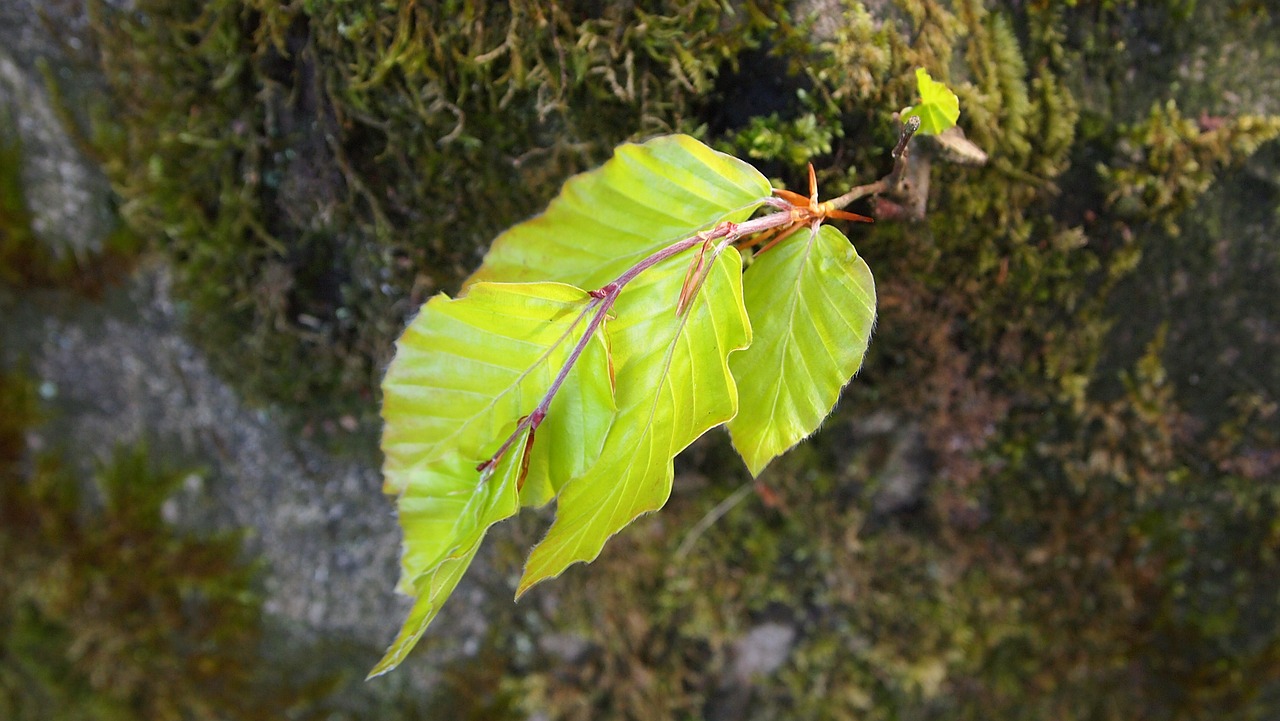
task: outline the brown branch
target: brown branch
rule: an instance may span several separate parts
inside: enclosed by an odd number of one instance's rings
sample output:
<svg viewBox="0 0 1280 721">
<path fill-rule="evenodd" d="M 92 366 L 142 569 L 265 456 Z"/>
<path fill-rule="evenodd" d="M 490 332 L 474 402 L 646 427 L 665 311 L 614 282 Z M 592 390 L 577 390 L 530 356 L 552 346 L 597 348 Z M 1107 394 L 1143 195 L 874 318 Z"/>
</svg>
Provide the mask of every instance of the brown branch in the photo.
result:
<svg viewBox="0 0 1280 721">
<path fill-rule="evenodd" d="M 521 434 L 527 430 L 532 435 L 547 415 L 551 403 L 596 331 L 602 326 L 608 314 L 624 287 L 642 273 L 659 263 L 694 247 L 718 240 L 715 255 L 738 239 L 780 228 L 792 222 L 791 210 L 796 207 L 781 197 L 762 198 L 762 203 L 782 211 L 739 223 L 721 222 L 710 230 L 695 234 L 659 250 L 634 265 L 613 281 L 598 289 L 588 291 L 591 300 L 565 336 L 569 336 L 582 320 L 589 318 L 586 328 L 536 407 L 519 421 L 515 429 L 491 456 L 476 466 L 483 478 L 493 473 L 499 463 Z M 888 175 L 872 183 L 855 187 L 844 194 L 822 205 L 832 209 L 841 209 L 856 200 L 870 195 L 889 193 L 896 188 L 908 165 L 908 144 L 920 124 L 919 118 L 912 116 L 905 125 L 899 140 L 893 151 L 894 167 Z"/>
<path fill-rule="evenodd" d="M 844 194 L 827 202 L 831 208 L 842 209 L 854 201 L 871 195 L 892 193 L 898 186 L 908 166 L 909 158 L 909 143 L 921 124 L 918 116 L 912 116 L 905 124 L 899 140 L 892 153 L 895 163 L 889 174 L 874 182 L 854 187 Z"/>
</svg>

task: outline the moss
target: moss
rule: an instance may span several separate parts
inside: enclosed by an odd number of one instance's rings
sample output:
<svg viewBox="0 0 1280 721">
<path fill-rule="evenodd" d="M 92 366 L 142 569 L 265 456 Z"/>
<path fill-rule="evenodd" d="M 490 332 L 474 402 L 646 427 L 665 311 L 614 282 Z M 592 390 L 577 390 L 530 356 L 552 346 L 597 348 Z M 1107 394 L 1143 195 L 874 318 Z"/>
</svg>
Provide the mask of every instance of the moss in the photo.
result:
<svg viewBox="0 0 1280 721">
<path fill-rule="evenodd" d="M 38 421 L 39 415 L 36 391 L 29 379 L 18 373 L 6 370 L 0 373 L 0 469 L 11 474 L 25 456 L 26 439 L 25 431 Z"/>
<path fill-rule="evenodd" d="M 12 115 L 0 110 L 0 285 L 14 290 L 60 287 L 92 297 L 98 297 L 105 288 L 115 283 L 134 267 L 140 248 L 137 237 L 125 227 L 117 224 L 103 241 L 101 250 L 87 254 L 76 254 L 41 237 L 36 231 L 23 177 L 24 154 L 21 139 Z"/>
<path fill-rule="evenodd" d="M 791 121 L 784 121 L 777 114 L 753 117 L 748 126 L 733 132 L 720 145 L 723 151 L 762 161 L 784 161 L 787 167 L 803 166 L 810 158 L 831 153 L 832 140 L 840 126 L 820 125 L 815 113 L 807 113 Z"/>
<path fill-rule="evenodd" d="M 213 3 L 141 2 L 129 13 L 95 2 L 97 31 L 119 131 L 98 133 L 114 140 L 101 150 L 130 224 L 169 252 L 178 270 L 177 293 L 190 302 L 191 321 L 220 371 L 257 401 L 277 402 L 322 418 L 343 413 L 371 419 L 377 378 L 405 318 L 438 290 L 453 290 L 496 233 L 540 208 L 567 174 L 595 165 L 622 139 L 678 130 L 700 132 L 699 106 L 720 70 L 787 21 L 770 3 L 747 3 L 730 15 L 718 1 L 688 0 L 631 5 L 449 2 L 428 11 L 411 2 L 279 3 L 251 0 L 223 0 Z"/>
<path fill-rule="evenodd" d="M 12 117 L 5 113 L 0 113 L 0 282 L 13 286 L 25 283 L 28 278 L 45 276 L 51 261 L 43 245 L 38 242 L 32 226 L 33 218 L 26 202 L 21 175 L 22 159 L 21 146 Z"/>
<path fill-rule="evenodd" d="M 1152 280 L 1144 249 L 1166 246 L 1162 218 L 1185 224 L 1189 207 L 1230 214 L 1231 208 L 1205 207 L 1200 180 L 1213 185 L 1266 141 L 1270 121 L 1252 120 L 1197 146 L 1200 131 L 1170 143 L 1124 141 L 1143 120 L 1105 117 L 1092 79 L 1079 76 L 1075 59 L 1103 48 L 1112 31 L 1104 24 L 1082 37 L 1080 22 L 1096 12 L 1115 23 L 1135 12 L 1162 14 L 1161 27 L 1183 39 L 1213 10 L 1174 4 L 1155 10 L 1119 3 L 993 11 L 982 4 L 902 2 L 898 22 L 876 22 L 855 3 L 842 26 L 805 60 L 820 111 L 845 122 L 820 170 L 827 186 L 872 175 L 894 137 L 887 111 L 907 102 L 909 69 L 921 63 L 962 92 L 962 126 L 994 159 L 986 169 L 936 168 L 929 220 L 919 227 L 881 225 L 854 240 L 877 272 L 881 314 L 868 363 L 824 431 L 765 472 L 766 491 L 744 500 L 699 537 L 694 554 L 677 554 L 683 535 L 741 480 L 723 469 L 735 462 L 723 448 L 689 460 L 713 485 L 672 501 L 662 514 L 617 537 L 592 569 L 562 579 L 555 605 L 539 627 L 571 630 L 585 649 L 580 659 L 544 657 L 519 670 L 530 709 L 560 717 L 694 718 L 724 712 L 735 641 L 757 622 L 776 621 L 796 629 L 797 639 L 781 669 L 749 686 L 750 718 L 1000 718 L 1266 717 L 1275 711 L 1277 634 L 1270 603 L 1275 590 L 1274 492 L 1255 480 L 1275 471 L 1274 384 L 1263 370 L 1264 392 L 1225 382 L 1211 397 L 1235 397 L 1225 418 L 1189 405 L 1178 350 L 1197 337 L 1176 325 L 1152 338 L 1148 314 L 1128 325 L 1145 329 L 1136 356 L 1109 357 L 1119 318 L 1134 317 L 1131 284 Z M 918 507 L 886 518 L 867 510 L 893 471 L 879 443 L 841 431 L 886 405 L 919 423 L 934 472 Z M 1106 192 L 1141 193 L 1147 183 L 1174 199 L 1140 220 L 1121 211 Z M 1159 146 L 1206 157 L 1204 171 L 1166 173 Z M 1220 263 L 1204 273 L 1271 266 L 1264 254 Z M 1227 252 L 1223 240 L 1212 250 L 1189 245 L 1167 263 Z M 1103 191 L 1096 182 L 1099 158 L 1113 179 L 1127 167 L 1138 170 Z M 779 134 L 786 121 L 764 119 L 751 126 Z M 1117 148 L 1143 147 L 1131 164 Z"/>
<path fill-rule="evenodd" d="M 0 574 L 0 717 L 21 721 L 40 719 L 297 719 L 420 718 L 424 705 L 409 692 L 370 694 L 362 685 L 368 649 L 334 640 L 300 642 L 264 618 L 258 586 L 260 567 L 242 554 L 242 532 L 191 537 L 164 521 L 165 506 L 187 474 L 159 468 L 144 446 L 120 447 L 88 477 L 80 477 L 52 453 L 30 453 L 26 447 L 27 431 L 44 420 L 33 382 L 19 372 L 0 372 L 0 551 L 6 562 Z"/>
<path fill-rule="evenodd" d="M 1237 166 L 1267 142 L 1280 136 L 1280 118 L 1245 115 L 1233 118 L 1204 116 L 1199 123 L 1183 116 L 1173 100 L 1153 108 L 1146 120 L 1122 131 L 1122 137 L 1117 147 L 1117 158 L 1108 165 L 1100 165 L 1099 172 L 1109 188 L 1107 199 L 1112 211 L 1126 220 L 1161 223 L 1166 230 L 1176 234 L 1174 219 L 1187 211 L 1224 170 Z"/>
<path fill-rule="evenodd" d="M 1089 401 L 1079 410 L 1063 404 L 1006 437 L 1008 466 L 986 484 L 993 514 L 991 523 L 980 535 L 990 547 L 1011 553 L 1005 573 L 988 592 L 1020 599 L 1024 625 L 1034 643 L 1015 650 L 995 672 L 1038 679 L 1035 706 L 1015 692 L 983 699 L 987 709 L 1025 709 L 1029 716 L 1089 714 L 1121 719 L 1141 712 L 1195 718 L 1260 713 L 1255 694 L 1276 680 L 1271 670 L 1280 641 L 1266 617 L 1274 572 L 1271 532 L 1253 511 L 1228 521 L 1242 506 L 1263 513 L 1273 500 L 1260 486 L 1247 489 L 1229 474 L 1216 471 L 1205 448 L 1191 442 L 1192 422 L 1178 407 L 1161 360 L 1163 333 L 1125 378 L 1125 396 L 1108 402 Z"/>
<path fill-rule="evenodd" d="M 174 535 L 160 519 L 161 504 L 182 476 L 153 470 L 142 449 L 122 449 L 93 476 L 100 503 L 89 505 L 76 480 L 49 457 L 30 458 L 5 466 L 0 511 L 4 520 L 0 543 L 6 562 L 0 613 L 6 651 L 0 657 L 0 703 L 6 718 L 215 718 L 241 707 L 240 697 L 255 686 L 247 664 L 255 648 L 258 609 L 250 584 L 252 569 L 237 562 L 238 538 L 188 539 Z M 3 397 L 10 403 L 31 395 L 6 384 Z"/>
</svg>

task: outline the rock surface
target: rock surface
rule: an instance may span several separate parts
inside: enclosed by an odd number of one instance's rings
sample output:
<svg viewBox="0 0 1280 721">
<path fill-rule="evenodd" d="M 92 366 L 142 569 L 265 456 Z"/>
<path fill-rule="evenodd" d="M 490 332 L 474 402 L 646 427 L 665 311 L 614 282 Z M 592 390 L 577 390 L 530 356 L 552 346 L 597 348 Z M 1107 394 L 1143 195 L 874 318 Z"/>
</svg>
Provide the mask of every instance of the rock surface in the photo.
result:
<svg viewBox="0 0 1280 721">
<path fill-rule="evenodd" d="M 24 163 L 21 172 L 35 232 L 49 244 L 57 256 L 71 254 L 83 259 L 100 248 L 113 223 L 108 198 L 110 192 L 104 175 L 82 155 L 59 117 L 56 98 L 52 97 L 46 77 L 54 79 L 64 97 L 75 98 L 78 84 L 90 82 L 83 73 L 71 72 L 58 43 L 41 22 L 42 13 L 49 11 L 40 4 L 25 0 L 10 0 L 0 4 L 0 133 L 8 132 L 9 120 L 23 150 Z M 80 42 L 71 34 L 64 40 L 75 47 Z"/>
<path fill-rule="evenodd" d="M 264 561 L 263 586 L 268 621 L 305 652 L 308 642 L 342 639 L 369 654 L 351 662 L 367 669 L 393 636 L 408 609 L 408 600 L 394 594 L 400 543 L 392 502 L 383 496 L 371 437 L 358 439 L 364 454 L 335 456 L 324 442 L 344 435 L 341 425 L 305 441 L 272 410 L 246 406 L 192 342 L 181 304 L 171 298 L 166 267 L 144 263 L 144 268 L 99 301 L 60 291 L 46 291 L 8 298 L 0 287 L 0 368 L 20 364 L 32 373 L 49 411 L 49 422 L 28 435 L 31 450 L 57 452 L 86 472 L 109 458 L 117 446 L 144 443 L 157 463 L 169 469 L 190 469 L 182 491 L 165 505 L 165 519 L 193 532 L 247 530 L 246 555 Z M 26 0 L 0 2 L 0 119 L 11 117 L 12 125 L 0 124 L 0 132 L 15 132 L 22 148 L 24 189 L 36 236 L 56 250 L 90 263 L 113 225 L 111 189 L 101 171 L 86 159 L 61 119 L 42 73 L 88 88 L 95 79 L 70 69 L 62 47 L 80 48 L 76 32 L 87 32 L 79 2 L 44 5 Z M 448 623 L 437 624 L 431 669 L 475 649 L 487 627 L 481 608 L 485 593 L 464 582 Z M 70 33 L 57 39 L 49 34 L 54 28 Z"/>
</svg>

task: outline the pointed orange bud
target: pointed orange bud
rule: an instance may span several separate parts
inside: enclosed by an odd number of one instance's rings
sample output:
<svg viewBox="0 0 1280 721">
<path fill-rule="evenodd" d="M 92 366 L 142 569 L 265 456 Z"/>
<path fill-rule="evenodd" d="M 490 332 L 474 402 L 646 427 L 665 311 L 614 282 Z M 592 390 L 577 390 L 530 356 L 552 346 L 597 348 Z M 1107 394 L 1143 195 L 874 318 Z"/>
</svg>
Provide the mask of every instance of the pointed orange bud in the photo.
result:
<svg viewBox="0 0 1280 721">
<path fill-rule="evenodd" d="M 774 188 L 773 194 L 794 205 L 801 207 L 810 207 L 810 199 L 788 190 Z"/>
<path fill-rule="evenodd" d="M 874 219 L 867 216 L 841 210 L 832 210 L 827 211 L 826 216 L 844 220 L 869 223 L 874 222 Z"/>
<path fill-rule="evenodd" d="M 774 238 L 758 251 L 755 252 L 755 256 L 759 256 L 784 240 L 788 238 L 802 228 L 807 226 L 796 224 L 791 226 Z M 816 229 L 816 225 L 813 227 Z"/>
</svg>

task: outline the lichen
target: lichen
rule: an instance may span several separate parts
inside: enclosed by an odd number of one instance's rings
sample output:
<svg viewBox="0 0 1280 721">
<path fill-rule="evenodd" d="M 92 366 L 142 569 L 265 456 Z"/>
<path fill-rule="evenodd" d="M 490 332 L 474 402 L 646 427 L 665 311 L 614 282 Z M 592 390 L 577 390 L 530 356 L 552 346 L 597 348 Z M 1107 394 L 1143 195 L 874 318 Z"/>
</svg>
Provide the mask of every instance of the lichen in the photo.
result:
<svg viewBox="0 0 1280 721">
<path fill-rule="evenodd" d="M 264 567 L 246 556 L 241 531 L 194 535 L 167 522 L 167 510 L 187 473 L 165 467 L 143 444 L 121 447 L 86 475 L 75 471 L 82 459 L 65 456 L 67 449 L 30 450 L 27 434 L 42 423 L 56 421 L 53 410 L 41 406 L 35 382 L 18 370 L 0 370 L 0 551 L 6 562 L 0 573 L 0 717 L 17 721 L 53 719 L 296 719 L 421 718 L 427 702 L 405 689 L 373 695 L 361 686 L 368 649 L 341 639 L 298 640 L 264 614 L 259 586 Z"/>
<path fill-rule="evenodd" d="M 57 126 L 57 120 L 72 121 L 56 112 L 61 106 L 48 71 L 44 89 L 35 79 L 23 77 L 17 69 L 9 68 L 17 76 L 3 79 L 6 87 L 17 84 L 16 92 L 41 94 L 18 103 L 7 101 L 0 104 L 0 289 L 12 292 L 62 287 L 94 298 L 133 269 L 139 253 L 138 238 L 124 226 L 109 219 L 88 222 L 78 228 L 58 206 L 50 210 L 44 205 L 65 203 L 89 216 L 103 209 L 95 206 L 102 199 L 92 188 L 91 172 L 70 137 L 76 129 Z M 39 133 L 27 133 L 17 124 L 20 114 L 38 125 Z M 83 232 L 84 238 L 67 239 L 67 232 Z M 34 136 L 37 141 L 24 148 L 24 141 Z M 47 63 L 36 62 L 47 70 Z"/>
<path fill-rule="evenodd" d="M 154 469 L 143 448 L 121 449 L 92 476 L 96 493 L 88 496 L 76 477 L 52 454 L 30 455 L 24 446 L 27 427 L 39 421 L 35 390 L 23 376 L 8 371 L 0 376 L 0 406 L 5 423 L 0 429 L 0 550 L 6 558 L 0 603 L 0 713 L 11 719 L 64 718 L 214 718 L 244 707 L 241 697 L 256 687 L 247 665 L 254 657 L 259 610 L 251 584 L 253 568 L 237 560 L 239 539 L 232 536 L 205 539 L 183 538 L 161 520 L 161 505 L 183 476 Z M 258 691 L 255 695 L 267 707 L 284 708 L 287 694 L 276 701 Z"/>
</svg>

